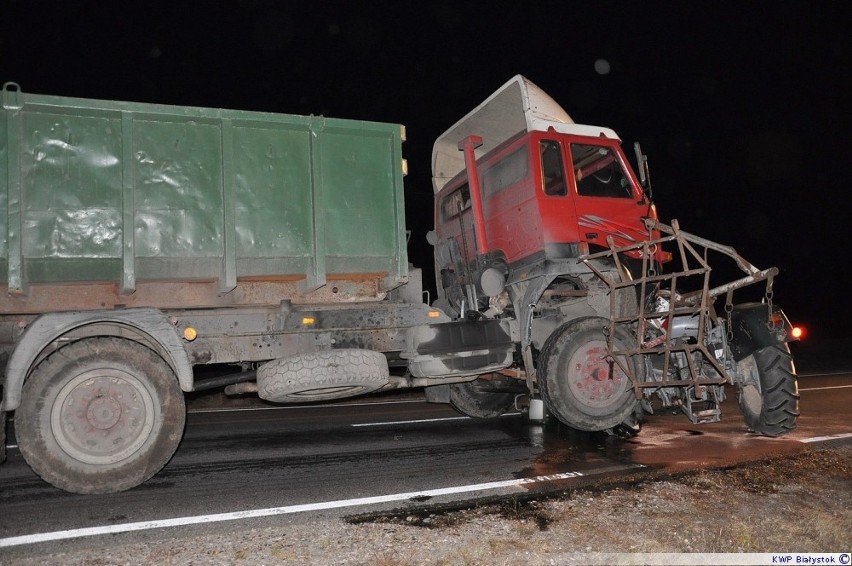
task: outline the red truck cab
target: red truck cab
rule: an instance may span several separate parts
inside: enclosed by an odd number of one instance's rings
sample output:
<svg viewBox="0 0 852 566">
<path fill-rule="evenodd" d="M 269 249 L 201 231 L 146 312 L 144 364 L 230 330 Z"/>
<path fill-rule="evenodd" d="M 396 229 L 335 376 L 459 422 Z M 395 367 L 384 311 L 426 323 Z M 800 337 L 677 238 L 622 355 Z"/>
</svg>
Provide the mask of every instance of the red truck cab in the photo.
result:
<svg viewBox="0 0 852 566">
<path fill-rule="evenodd" d="M 454 279 L 477 280 L 466 276 L 460 264 L 499 264 L 506 273 L 543 261 L 572 258 L 607 246 L 610 235 L 616 245 L 629 245 L 649 237 L 643 218 L 656 218 L 656 211 L 624 156 L 618 136 L 609 128 L 576 124 L 564 110 L 544 92 L 519 74 L 496 91 L 493 95 L 443 134 L 433 148 L 433 181 L 435 193 L 436 261 L 439 287 L 447 288 L 447 272 L 452 270 Z M 478 193 L 482 214 L 476 212 Z M 472 161 L 476 162 L 474 174 L 470 173 Z"/>
</svg>

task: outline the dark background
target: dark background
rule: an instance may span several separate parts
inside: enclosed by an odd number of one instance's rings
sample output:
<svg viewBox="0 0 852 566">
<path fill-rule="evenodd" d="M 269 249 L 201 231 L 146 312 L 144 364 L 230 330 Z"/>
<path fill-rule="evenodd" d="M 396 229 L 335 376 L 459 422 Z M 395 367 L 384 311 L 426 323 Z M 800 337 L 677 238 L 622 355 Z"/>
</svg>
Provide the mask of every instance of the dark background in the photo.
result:
<svg viewBox="0 0 852 566">
<path fill-rule="evenodd" d="M 852 358 L 842 344 L 850 344 L 850 229 L 849 88 L 852 75 L 852 21 L 843 2 L 517 2 L 513 8 L 497 8 L 498 2 L 349 2 L 278 1 L 194 2 L 41 2 L 0 0 L 0 81 L 17 81 L 25 92 L 83 97 L 323 115 L 405 124 L 409 135 L 403 151 L 410 164 L 406 190 L 412 261 L 432 272 L 425 232 L 431 228 L 430 146 L 436 137 L 516 73 L 524 74 L 558 101 L 577 122 L 614 127 L 631 153 L 632 141 L 640 141 L 650 160 L 655 200 L 662 220 L 678 219 L 683 229 L 732 246 L 758 267 L 779 266 L 774 298 L 794 321 L 808 326 L 808 348 L 821 346 Z"/>
</svg>

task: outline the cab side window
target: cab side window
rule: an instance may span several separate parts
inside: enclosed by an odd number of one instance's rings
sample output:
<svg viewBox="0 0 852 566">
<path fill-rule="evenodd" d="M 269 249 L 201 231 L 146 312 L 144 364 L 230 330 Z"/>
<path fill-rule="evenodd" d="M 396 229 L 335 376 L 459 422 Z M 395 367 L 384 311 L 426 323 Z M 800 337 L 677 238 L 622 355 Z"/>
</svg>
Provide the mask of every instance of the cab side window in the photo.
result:
<svg viewBox="0 0 852 566">
<path fill-rule="evenodd" d="M 441 205 L 442 215 L 442 219 L 445 221 L 452 219 L 471 207 L 471 203 L 469 185 L 466 183 L 444 198 Z"/>
<path fill-rule="evenodd" d="M 529 169 L 528 147 L 524 145 L 492 165 L 482 174 L 483 192 L 486 197 L 491 196 L 521 181 L 527 177 Z"/>
<path fill-rule="evenodd" d="M 613 150 L 607 147 L 575 144 L 571 145 L 571 154 L 578 195 L 582 196 L 599 197 L 629 198 L 633 196 L 632 186 Z"/>
<path fill-rule="evenodd" d="M 561 151 L 561 146 L 557 141 L 544 140 L 540 142 L 540 148 L 542 168 L 543 189 L 546 195 L 553 196 L 563 196 L 567 194 L 567 189 L 565 181 L 564 166 Z"/>
</svg>

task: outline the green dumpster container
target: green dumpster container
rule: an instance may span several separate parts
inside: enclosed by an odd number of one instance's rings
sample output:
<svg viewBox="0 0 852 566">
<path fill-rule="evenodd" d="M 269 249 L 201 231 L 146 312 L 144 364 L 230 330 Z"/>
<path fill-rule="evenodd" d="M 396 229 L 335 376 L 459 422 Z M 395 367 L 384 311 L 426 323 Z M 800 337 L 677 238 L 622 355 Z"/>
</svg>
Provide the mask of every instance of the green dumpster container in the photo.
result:
<svg viewBox="0 0 852 566">
<path fill-rule="evenodd" d="M 28 94 L 9 82 L 3 87 L 0 120 L 0 280 L 4 297 L 27 297 L 36 286 L 44 297 L 57 284 L 94 284 L 111 284 L 117 296 L 132 296 L 142 283 L 215 282 L 219 294 L 229 294 L 243 282 L 292 281 L 298 295 L 325 287 L 330 280 L 353 281 L 377 280 L 377 288 L 389 289 L 406 282 L 408 270 L 404 217 L 402 144 L 405 130 L 399 125 L 308 116 L 72 98 Z M 42 300 L 36 310 L 46 309 L 50 301 Z M 0 305 L 7 312 L 14 309 L 8 301 Z"/>
</svg>

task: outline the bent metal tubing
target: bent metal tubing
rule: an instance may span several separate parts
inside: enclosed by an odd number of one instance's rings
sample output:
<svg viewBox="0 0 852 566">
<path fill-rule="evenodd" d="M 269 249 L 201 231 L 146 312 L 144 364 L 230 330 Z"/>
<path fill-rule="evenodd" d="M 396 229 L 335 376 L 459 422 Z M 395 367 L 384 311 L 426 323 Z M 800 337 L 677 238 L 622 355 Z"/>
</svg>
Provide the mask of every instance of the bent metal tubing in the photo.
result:
<svg viewBox="0 0 852 566">
<path fill-rule="evenodd" d="M 641 398 L 641 390 L 647 388 L 674 387 L 692 387 L 695 397 L 702 396 L 706 387 L 733 382 L 727 370 L 707 349 L 705 338 L 709 320 L 718 326 L 718 318 L 713 307 L 714 299 L 727 293 L 729 304 L 735 290 L 766 280 L 767 290 L 771 293 L 772 279 L 779 273 L 776 267 L 760 270 L 737 253 L 735 249 L 680 230 L 676 219 L 670 226 L 651 219 L 645 219 L 649 234 L 656 232 L 663 235 L 624 246 L 616 246 L 610 237 L 608 250 L 582 256 L 580 260 L 607 283 L 610 288 L 610 316 L 609 337 L 614 336 L 616 325 L 636 325 L 637 346 L 617 351 L 610 340 L 608 354 L 630 378 L 637 398 Z M 623 364 L 619 356 L 664 354 L 663 376 L 670 376 L 672 355 L 678 353 L 686 360 L 686 368 L 690 375 L 689 379 L 668 379 L 645 381 L 634 374 L 628 364 Z M 647 305 L 641 300 L 636 315 L 618 315 L 616 308 L 616 295 L 619 289 L 640 287 L 641 297 L 645 297 L 649 285 L 660 285 L 660 294 L 668 297 L 669 309 L 659 312 L 646 312 Z M 707 258 L 709 250 L 731 258 L 746 276 L 713 288 L 709 286 L 711 268 Z M 697 335 L 695 344 L 686 344 L 673 340 L 672 333 L 674 316 L 696 316 Z M 653 270 L 651 260 L 658 247 L 673 242 L 677 249 L 676 269 L 664 274 Z M 621 258 L 623 253 L 639 250 L 642 258 L 642 270 L 638 277 L 627 277 Z M 599 264 L 592 260 L 610 259 L 622 275 L 621 282 L 605 276 Z M 677 292 L 677 284 L 690 278 L 703 280 L 699 290 L 681 294 Z M 705 375 L 705 370 L 695 363 L 694 355 L 700 356 L 712 367 L 714 375 Z M 646 339 L 646 332 L 652 329 L 664 330 L 664 334 Z"/>
</svg>

